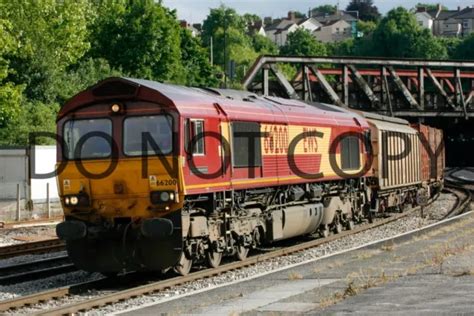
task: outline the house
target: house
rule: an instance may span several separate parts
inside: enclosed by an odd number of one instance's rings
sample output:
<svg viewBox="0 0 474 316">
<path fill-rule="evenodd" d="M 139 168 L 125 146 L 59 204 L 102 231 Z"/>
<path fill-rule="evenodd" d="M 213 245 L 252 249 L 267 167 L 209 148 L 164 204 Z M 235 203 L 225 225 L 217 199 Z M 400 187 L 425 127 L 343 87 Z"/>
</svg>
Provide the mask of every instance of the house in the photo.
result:
<svg viewBox="0 0 474 316">
<path fill-rule="evenodd" d="M 180 26 L 183 28 L 188 29 L 191 33 L 193 37 L 199 36 L 201 34 L 201 30 L 197 28 L 201 24 L 192 24 L 194 25 L 189 24 L 186 20 L 181 20 L 180 22 Z"/>
<path fill-rule="evenodd" d="M 434 35 L 439 36 L 466 36 L 474 32 L 474 8 L 473 6 L 462 9 L 459 6 L 457 10 L 443 10 L 441 5 L 438 5 L 437 9 L 426 11 L 431 16 L 433 20 L 433 24 L 432 31 Z"/>
<path fill-rule="evenodd" d="M 316 20 L 328 28 L 332 29 L 332 24 L 338 24 L 335 29 L 339 28 L 340 30 L 346 23 L 338 23 L 336 22 L 342 21 L 346 22 L 350 26 L 350 31 L 347 35 L 347 29 L 346 31 L 346 35 L 343 39 L 351 37 L 355 37 L 357 34 L 357 23 L 358 19 L 355 12 L 350 12 L 339 10 L 334 14 L 330 15 L 320 15 L 315 17 Z M 336 37 L 339 38 L 339 36 Z"/>
<path fill-rule="evenodd" d="M 248 25 L 248 34 L 252 36 L 256 34 L 258 34 L 262 36 L 266 36 L 266 34 L 263 21 L 258 21 Z"/>
<path fill-rule="evenodd" d="M 342 20 L 334 20 L 325 22 L 321 27 L 313 32 L 313 36 L 320 41 L 324 43 L 341 41 L 353 37 L 352 30 L 352 25 L 346 21 L 341 19 Z"/>
<path fill-rule="evenodd" d="M 435 20 L 426 10 L 426 8 L 422 7 L 418 7 L 418 11 L 415 13 L 415 17 L 419 25 L 430 30 L 431 31 L 433 31 L 434 20 Z"/>
<path fill-rule="evenodd" d="M 466 8 L 462 10 L 457 14 L 451 17 L 456 20 L 460 23 L 461 27 L 461 35 L 463 36 L 467 36 L 472 33 L 474 32 L 474 6 L 471 6 Z"/>
<path fill-rule="evenodd" d="M 312 17 L 301 20 L 298 24 L 299 28 L 303 28 L 311 32 L 312 32 L 318 29 L 322 26 L 322 24 L 314 18 Z"/>
<path fill-rule="evenodd" d="M 298 23 L 304 19 L 296 18 L 294 11 L 293 13 L 291 10 L 286 18 L 273 20 L 272 24 L 265 28 L 265 32 L 267 37 L 272 40 L 275 44 L 279 46 L 283 46 L 286 42 L 288 34 L 294 31 L 299 27 Z"/>
</svg>

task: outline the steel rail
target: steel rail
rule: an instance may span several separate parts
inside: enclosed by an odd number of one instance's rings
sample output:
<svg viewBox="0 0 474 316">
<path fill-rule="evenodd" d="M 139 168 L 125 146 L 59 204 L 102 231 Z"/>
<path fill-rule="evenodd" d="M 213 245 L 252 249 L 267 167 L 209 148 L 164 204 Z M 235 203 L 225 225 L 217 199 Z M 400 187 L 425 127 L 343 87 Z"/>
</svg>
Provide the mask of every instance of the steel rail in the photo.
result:
<svg viewBox="0 0 474 316">
<path fill-rule="evenodd" d="M 339 234 L 330 236 L 326 238 L 313 240 L 299 244 L 265 253 L 252 256 L 243 261 L 232 262 L 213 269 L 207 269 L 195 272 L 185 276 L 174 277 L 170 279 L 147 284 L 105 295 L 100 297 L 37 313 L 35 315 L 66 315 L 89 310 L 95 308 L 142 295 L 161 291 L 169 288 L 198 280 L 215 276 L 226 272 L 243 268 L 254 265 L 258 263 L 278 257 L 284 256 L 303 251 L 344 237 L 378 227 L 400 219 L 419 210 L 419 206 L 406 212 L 392 216 L 388 218 L 379 220 L 371 224 L 366 224 L 349 231 L 344 231 Z M 3 310 L 0 303 L 0 311 Z"/>
<path fill-rule="evenodd" d="M 3 259 L 18 256 L 32 254 L 44 253 L 60 251 L 65 250 L 65 243 L 57 238 L 45 240 L 12 245 L 8 246 L 0 247 L 0 259 Z"/>
<path fill-rule="evenodd" d="M 19 283 L 27 281 L 35 280 L 37 279 L 78 270 L 70 261 L 67 255 L 65 256 L 61 256 L 16 264 L 0 267 L 0 284 L 3 285 Z M 52 266 L 46 266 L 48 265 L 54 265 Z"/>
<path fill-rule="evenodd" d="M 172 287 L 202 279 L 212 277 L 226 272 L 243 268 L 278 257 L 290 255 L 334 241 L 347 236 L 363 232 L 398 220 L 419 211 L 421 207 L 416 207 L 401 214 L 396 214 L 388 218 L 378 220 L 374 223 L 361 225 L 352 230 L 344 231 L 339 234 L 332 235 L 326 238 L 313 240 L 284 248 L 279 249 L 269 252 L 252 256 L 243 261 L 232 262 L 218 267 L 214 269 L 207 269 L 194 272 L 186 276 L 180 276 L 118 291 L 114 293 L 104 295 L 100 297 L 36 313 L 36 315 L 50 316 L 55 315 L 68 315 L 89 310 L 135 297 L 168 289 Z M 6 311 L 12 308 L 16 308 L 70 295 L 71 290 L 74 286 L 55 289 L 21 298 L 0 302 L 0 311 Z M 453 210 L 463 206 L 461 205 L 454 205 Z M 433 199 L 428 203 L 430 204 L 435 200 Z"/>
<path fill-rule="evenodd" d="M 461 185 L 450 183 L 446 185 L 445 190 L 457 196 L 457 201 L 455 205 L 451 211 L 447 213 L 447 215 L 442 219 L 450 218 L 463 213 L 470 205 L 473 199 L 474 190 Z"/>
<path fill-rule="evenodd" d="M 37 260 L 24 262 L 20 263 L 16 263 L 5 265 L 0 266 L 0 277 L 12 274 L 13 273 L 17 273 L 19 269 L 20 270 L 27 270 L 31 268 L 35 268 L 39 265 L 50 264 L 55 264 L 55 263 L 68 261 L 68 256 L 64 255 L 59 256 L 41 259 Z"/>
</svg>

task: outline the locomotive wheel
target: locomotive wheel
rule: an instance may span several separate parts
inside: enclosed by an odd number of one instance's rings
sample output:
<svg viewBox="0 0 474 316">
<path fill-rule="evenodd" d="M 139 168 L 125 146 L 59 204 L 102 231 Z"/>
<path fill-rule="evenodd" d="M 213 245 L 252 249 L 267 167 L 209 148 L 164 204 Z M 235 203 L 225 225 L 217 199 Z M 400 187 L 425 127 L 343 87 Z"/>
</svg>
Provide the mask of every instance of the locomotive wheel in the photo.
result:
<svg viewBox="0 0 474 316">
<path fill-rule="evenodd" d="M 219 266 L 221 262 L 223 255 L 223 253 L 222 253 L 210 251 L 206 254 L 208 266 L 211 268 L 215 268 Z"/>
<path fill-rule="evenodd" d="M 183 276 L 189 274 L 190 271 L 192 266 L 192 260 L 187 258 L 186 257 L 184 253 L 182 253 L 179 263 L 174 267 L 175 272 Z"/>
<path fill-rule="evenodd" d="M 241 261 L 245 260 L 247 257 L 249 250 L 249 248 L 242 246 L 237 246 L 236 251 L 236 258 Z"/>
<path fill-rule="evenodd" d="M 325 227 L 325 228 L 320 230 L 320 234 L 322 238 L 327 238 L 329 236 L 329 232 L 330 233 L 328 228 L 326 224 Z"/>
<path fill-rule="evenodd" d="M 355 225 L 354 223 L 355 222 L 351 220 L 347 222 L 347 229 L 349 230 L 353 230 Z"/>
<path fill-rule="evenodd" d="M 337 234 L 341 233 L 343 229 L 342 225 L 339 223 L 337 223 L 334 228 L 334 232 Z"/>
</svg>

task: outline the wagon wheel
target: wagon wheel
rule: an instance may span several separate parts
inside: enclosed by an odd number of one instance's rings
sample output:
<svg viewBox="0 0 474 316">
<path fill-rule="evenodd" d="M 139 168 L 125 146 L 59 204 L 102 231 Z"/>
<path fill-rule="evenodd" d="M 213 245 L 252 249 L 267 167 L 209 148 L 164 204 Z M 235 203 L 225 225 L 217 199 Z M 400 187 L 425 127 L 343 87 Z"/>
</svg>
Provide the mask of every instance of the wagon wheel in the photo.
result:
<svg viewBox="0 0 474 316">
<path fill-rule="evenodd" d="M 208 251 L 206 255 L 208 266 L 211 268 L 216 268 L 220 265 L 223 255 L 223 253 L 216 252 L 212 251 Z"/>
<path fill-rule="evenodd" d="M 187 258 L 183 251 L 179 263 L 174 267 L 174 271 L 179 274 L 184 276 L 185 275 L 189 274 L 190 271 L 192 266 L 192 260 Z"/>
<path fill-rule="evenodd" d="M 249 250 L 250 249 L 244 246 L 237 246 L 236 249 L 236 258 L 241 261 L 245 260 L 247 257 Z"/>
</svg>

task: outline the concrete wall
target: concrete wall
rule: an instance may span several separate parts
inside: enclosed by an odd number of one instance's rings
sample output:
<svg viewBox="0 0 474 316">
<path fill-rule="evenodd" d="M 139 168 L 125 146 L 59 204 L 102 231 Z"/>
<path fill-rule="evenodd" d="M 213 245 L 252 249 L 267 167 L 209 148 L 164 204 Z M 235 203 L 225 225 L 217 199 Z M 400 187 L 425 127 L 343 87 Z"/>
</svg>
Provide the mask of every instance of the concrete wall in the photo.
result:
<svg viewBox="0 0 474 316">
<path fill-rule="evenodd" d="M 33 155 L 25 149 L 0 149 L 0 200 L 16 200 L 17 196 L 17 185 L 20 184 L 20 198 L 27 201 L 40 202 L 46 201 L 47 195 L 47 184 L 49 184 L 49 189 L 50 199 L 54 201 L 59 199 L 57 190 L 56 179 L 54 175 L 46 179 L 40 179 L 32 178 L 32 167 L 34 163 L 36 174 L 44 174 L 53 172 L 55 170 L 56 158 L 56 146 L 36 146 L 34 154 L 35 161 L 31 161 Z"/>
<path fill-rule="evenodd" d="M 17 196 L 17 185 L 20 184 L 20 199 L 27 199 L 28 195 L 28 158 L 26 153 L 26 149 L 0 149 L 0 200 L 16 200 Z"/>
</svg>

